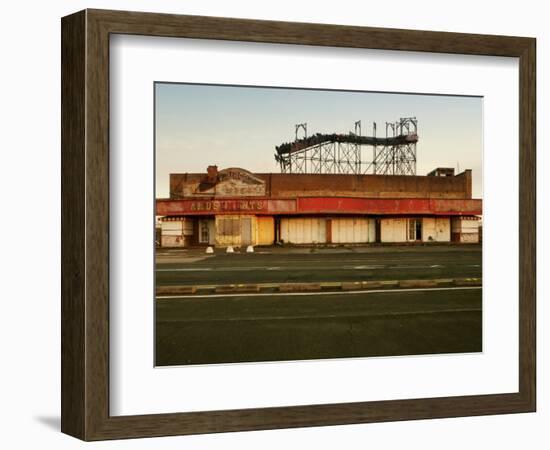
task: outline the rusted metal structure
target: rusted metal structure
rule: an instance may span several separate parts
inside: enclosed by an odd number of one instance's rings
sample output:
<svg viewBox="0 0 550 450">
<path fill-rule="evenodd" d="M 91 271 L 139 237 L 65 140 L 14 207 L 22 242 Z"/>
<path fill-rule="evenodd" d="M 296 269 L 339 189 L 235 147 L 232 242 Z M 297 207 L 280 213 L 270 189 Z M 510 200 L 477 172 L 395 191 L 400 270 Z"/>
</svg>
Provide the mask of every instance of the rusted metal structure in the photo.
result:
<svg viewBox="0 0 550 450">
<path fill-rule="evenodd" d="M 278 163 L 282 173 L 315 174 L 351 174 L 416 175 L 416 146 L 418 141 L 417 126 L 417 119 L 415 117 L 401 118 L 395 122 L 386 122 L 386 132 L 385 137 L 376 137 L 377 125 L 374 121 L 372 136 L 363 136 L 361 132 L 361 121 L 355 121 L 354 131 L 347 134 L 333 134 L 317 133 L 308 137 L 307 130 L 307 123 L 295 124 L 295 142 L 279 144 L 276 148 L 275 159 Z M 365 151 L 364 147 L 372 147 L 372 153 Z M 298 136 L 302 131 L 302 137 Z"/>
</svg>

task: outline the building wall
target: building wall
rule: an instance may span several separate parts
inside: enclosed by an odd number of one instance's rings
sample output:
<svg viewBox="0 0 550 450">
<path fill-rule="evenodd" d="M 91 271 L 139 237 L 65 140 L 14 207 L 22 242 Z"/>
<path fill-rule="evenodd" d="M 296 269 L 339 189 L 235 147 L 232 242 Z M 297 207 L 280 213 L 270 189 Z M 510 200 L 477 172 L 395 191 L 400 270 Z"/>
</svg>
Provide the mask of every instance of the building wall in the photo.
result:
<svg viewBox="0 0 550 450">
<path fill-rule="evenodd" d="M 368 241 L 372 243 L 376 242 L 376 220 L 374 219 L 368 219 L 369 225 L 368 234 L 369 232 Z"/>
<path fill-rule="evenodd" d="M 270 196 L 279 198 L 300 197 L 306 192 L 308 196 L 334 196 L 384 198 L 471 198 L 471 170 L 462 173 L 452 177 L 422 176 L 351 175 L 327 174 L 257 174 L 257 176 L 266 180 L 267 190 Z"/>
<path fill-rule="evenodd" d="M 359 175 L 337 174 L 282 174 L 278 173 L 251 174 L 265 183 L 265 196 L 276 198 L 290 198 L 306 196 L 333 196 L 383 198 L 433 198 L 470 199 L 472 195 L 471 186 L 472 180 L 470 169 L 457 175 L 446 177 L 433 176 Z M 211 195 L 207 189 L 202 195 L 194 194 L 197 186 L 208 184 L 207 173 L 193 173 L 191 174 L 170 174 L 170 198 L 179 199 L 198 196 Z"/>
<path fill-rule="evenodd" d="M 421 242 L 450 242 L 451 238 L 451 222 L 449 217 L 425 217 L 420 219 L 414 218 L 385 218 L 381 219 L 381 242 L 393 243 L 406 242 L 416 242 L 409 235 L 409 222 L 413 220 L 421 220 L 422 225 L 421 238 Z"/>
<path fill-rule="evenodd" d="M 463 217 L 458 217 L 451 220 L 451 238 L 453 242 L 468 243 L 479 243 L 479 222 L 477 218 Z"/>
<path fill-rule="evenodd" d="M 451 239 L 451 222 L 449 217 L 424 217 L 422 220 L 422 242 L 449 242 Z"/>
<path fill-rule="evenodd" d="M 435 224 L 436 226 L 436 240 L 439 242 L 451 242 L 451 222 L 450 217 L 438 217 Z"/>
<path fill-rule="evenodd" d="M 190 219 L 177 220 L 161 221 L 161 247 L 182 247 L 190 245 L 193 235 L 193 221 Z"/>
</svg>

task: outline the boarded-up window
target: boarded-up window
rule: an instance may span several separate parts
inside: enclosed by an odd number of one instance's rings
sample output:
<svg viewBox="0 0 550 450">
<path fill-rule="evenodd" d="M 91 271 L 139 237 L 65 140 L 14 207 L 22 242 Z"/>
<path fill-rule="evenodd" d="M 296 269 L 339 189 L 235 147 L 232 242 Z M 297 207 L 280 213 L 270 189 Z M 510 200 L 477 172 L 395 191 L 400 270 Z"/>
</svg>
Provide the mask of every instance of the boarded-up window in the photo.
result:
<svg viewBox="0 0 550 450">
<path fill-rule="evenodd" d="M 240 222 L 239 218 L 220 218 L 217 223 L 218 229 L 217 231 L 219 236 L 232 236 L 240 234 Z"/>
</svg>

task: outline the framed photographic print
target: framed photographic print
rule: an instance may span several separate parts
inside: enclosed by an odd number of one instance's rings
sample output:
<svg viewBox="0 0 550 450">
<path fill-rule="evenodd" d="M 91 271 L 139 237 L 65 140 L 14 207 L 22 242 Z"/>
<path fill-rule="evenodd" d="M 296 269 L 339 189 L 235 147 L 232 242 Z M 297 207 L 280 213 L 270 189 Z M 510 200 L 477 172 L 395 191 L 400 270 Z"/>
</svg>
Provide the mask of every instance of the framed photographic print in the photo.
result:
<svg viewBox="0 0 550 450">
<path fill-rule="evenodd" d="M 87 10 L 62 18 L 62 431 L 85 440 L 94 440 L 524 412 L 535 411 L 535 38 L 526 38 L 98 10 Z"/>
</svg>

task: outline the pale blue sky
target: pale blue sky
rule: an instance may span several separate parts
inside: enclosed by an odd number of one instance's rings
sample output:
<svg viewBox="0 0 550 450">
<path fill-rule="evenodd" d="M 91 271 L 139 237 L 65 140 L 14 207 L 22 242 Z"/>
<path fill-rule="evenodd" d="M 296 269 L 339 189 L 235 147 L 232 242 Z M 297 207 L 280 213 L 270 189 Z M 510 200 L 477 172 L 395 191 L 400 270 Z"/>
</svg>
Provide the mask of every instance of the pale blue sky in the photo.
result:
<svg viewBox="0 0 550 450">
<path fill-rule="evenodd" d="M 418 119 L 417 174 L 424 175 L 436 167 L 459 167 L 461 171 L 468 168 L 473 171 L 473 196 L 482 198 L 482 98 L 450 96 L 269 88 L 156 83 L 156 197 L 169 197 L 169 173 L 205 172 L 208 165 L 215 164 L 221 169 L 228 167 L 241 167 L 254 172 L 280 172 L 274 158 L 275 146 L 294 139 L 294 124 L 307 122 L 309 135 L 316 133 L 346 133 L 353 130 L 355 121 L 362 120 L 362 135 L 372 134 L 372 121 L 378 122 L 377 136 L 385 135 L 385 121 L 392 122 L 402 117 L 414 116 Z"/>
</svg>

